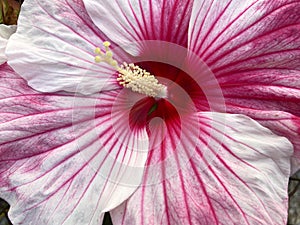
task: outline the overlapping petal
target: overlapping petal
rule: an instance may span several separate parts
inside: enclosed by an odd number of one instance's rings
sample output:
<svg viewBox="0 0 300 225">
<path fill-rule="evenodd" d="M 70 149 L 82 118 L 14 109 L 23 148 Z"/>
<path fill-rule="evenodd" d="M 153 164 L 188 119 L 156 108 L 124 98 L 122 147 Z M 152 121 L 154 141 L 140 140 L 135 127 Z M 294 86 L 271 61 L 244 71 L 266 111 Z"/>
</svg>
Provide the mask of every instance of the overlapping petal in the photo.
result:
<svg viewBox="0 0 300 225">
<path fill-rule="evenodd" d="M 261 124 L 267 124 L 269 128 L 278 134 L 291 138 L 294 144 L 296 161 L 299 160 L 300 147 L 295 140 L 299 139 L 299 122 L 300 102 L 300 85 L 299 81 L 300 75 L 299 71 L 300 41 L 300 18 L 299 14 L 300 2 L 291 0 L 285 1 L 242 1 L 230 0 L 226 1 L 197 1 L 194 5 L 189 33 L 189 47 L 209 65 L 218 80 L 224 95 L 228 112 L 233 113 L 242 113 L 258 119 Z M 290 131 L 282 126 L 277 126 L 276 115 L 285 117 L 284 121 L 294 128 Z M 289 122 L 284 112 L 291 113 Z"/>
<path fill-rule="evenodd" d="M 7 58 L 5 54 L 6 44 L 7 46 L 7 41 L 12 34 L 16 31 L 16 25 L 12 25 L 8 26 L 9 25 L 0 24 L 0 64 L 2 64 L 7 61 Z"/>
<path fill-rule="evenodd" d="M 109 90 L 119 88 L 113 76 L 115 71 L 106 64 L 94 64 L 94 49 L 108 39 L 105 36 L 91 21 L 85 10 L 81 0 L 72 1 L 66 0 L 42 1 L 25 1 L 22 7 L 19 19 L 19 27 L 17 33 L 12 36 L 11 40 L 8 44 L 7 53 L 9 63 L 21 76 L 27 80 L 30 86 L 37 90 L 44 92 L 51 92 L 63 90 L 73 92 L 79 91 L 85 94 L 94 93 L 103 90 Z M 78 83 L 82 84 L 83 89 L 78 91 L 77 87 Z M 84 79 L 85 85 L 81 83 Z"/>
<path fill-rule="evenodd" d="M 123 46 L 129 43 L 150 40 L 159 40 L 169 42 L 187 47 L 187 34 L 193 1 L 191 0 L 149 0 L 130 0 L 125 2 L 121 0 L 105 0 L 101 1 L 93 0 L 84 1 L 87 10 L 94 23 L 111 39 L 116 43 Z"/>
<path fill-rule="evenodd" d="M 205 224 L 209 225 L 218 224 L 285 224 L 287 215 L 287 184 L 290 171 L 289 157 L 292 153 L 292 146 L 286 138 L 279 137 L 246 116 L 214 113 L 197 113 L 201 125 L 198 136 L 193 132 L 187 134 L 190 140 L 197 140 L 198 144 L 185 167 L 179 164 L 173 164 L 174 176 L 159 180 L 155 183 L 146 183 L 154 177 L 145 177 L 144 184 L 136 191 L 132 197 L 119 207 L 111 211 L 114 224 Z M 169 165 L 165 164 L 159 168 L 161 174 L 165 175 Z M 175 146 L 188 141 L 182 138 L 171 144 Z M 162 145 L 161 149 L 172 145 Z"/>
<path fill-rule="evenodd" d="M 37 92 L 30 88 L 22 78 L 15 74 L 9 66 L 5 64 L 1 66 L 0 81 L 0 173 L 0 194 L 11 204 L 10 217 L 14 224 L 100 224 L 102 219 L 102 213 L 115 207 L 129 197 L 140 183 L 142 178 L 143 170 L 147 155 L 148 141 L 145 130 L 141 129 L 137 131 L 125 132 L 126 114 L 125 105 L 114 108 L 114 100 L 119 93 L 115 91 L 91 96 L 75 96 L 64 93 L 45 94 Z"/>
<path fill-rule="evenodd" d="M 300 93 L 299 72 L 292 70 L 264 70 L 253 72 L 251 71 L 247 72 L 233 73 L 229 76 L 221 77 L 218 79 L 222 88 L 226 101 L 228 112 L 239 113 L 248 115 L 257 120 L 262 124 L 265 125 L 278 134 L 290 138 L 294 144 L 295 148 L 295 155 L 298 161 L 299 160 L 300 148 L 298 141 L 300 137 L 299 117 L 300 107 Z M 293 127 L 290 129 L 286 129 L 285 126 L 277 126 L 278 123 L 288 124 L 287 127 Z"/>
<path fill-rule="evenodd" d="M 256 109 L 253 107 L 247 107 L 241 99 L 239 103 L 234 99 L 232 104 L 232 98 L 227 98 L 228 102 L 227 103 L 229 107 L 227 108 L 228 112 L 244 114 L 249 116 L 257 121 L 264 126 L 270 129 L 275 133 L 281 136 L 287 137 L 294 145 L 294 154 L 292 160 L 292 165 L 291 174 L 293 174 L 300 169 L 300 150 L 299 152 L 300 146 L 300 117 L 283 111 L 277 111 L 262 109 Z M 265 102 L 261 101 L 261 105 L 263 106 Z M 280 106 L 277 106 L 278 110 L 280 110 Z M 268 107 L 268 101 L 265 106 Z M 255 105 L 259 104 L 257 101 Z M 274 104 L 279 104 L 275 102 Z"/>
</svg>

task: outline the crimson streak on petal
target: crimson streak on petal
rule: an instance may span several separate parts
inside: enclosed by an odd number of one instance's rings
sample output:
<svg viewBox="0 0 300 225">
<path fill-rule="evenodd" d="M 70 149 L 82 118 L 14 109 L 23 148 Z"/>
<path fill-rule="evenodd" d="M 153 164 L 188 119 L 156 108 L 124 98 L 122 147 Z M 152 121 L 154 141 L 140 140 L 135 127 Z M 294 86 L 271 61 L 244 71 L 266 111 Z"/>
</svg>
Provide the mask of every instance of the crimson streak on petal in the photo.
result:
<svg viewBox="0 0 300 225">
<path fill-rule="evenodd" d="M 179 161 L 168 168 L 160 167 L 160 174 L 164 175 L 167 170 L 172 168 L 176 170 L 180 169 L 178 174 L 166 179 L 158 184 L 148 185 L 140 187 L 129 200 L 111 212 L 114 224 L 172 224 L 199 224 L 203 225 L 222 224 L 226 225 L 243 224 L 267 224 L 274 225 L 286 223 L 287 213 L 287 187 L 290 163 L 289 157 L 292 153 L 292 146 L 288 140 L 274 134 L 246 116 L 214 113 L 197 113 L 200 124 L 200 133 L 199 137 L 192 131 L 188 132 L 179 142 L 189 142 L 185 139 L 188 135 L 191 140 L 198 140 L 199 144 L 190 160 L 184 168 Z M 169 138 L 177 141 L 164 142 L 161 146 L 161 150 L 174 148 L 178 141 L 173 133 Z M 145 184 L 154 177 L 145 177 Z"/>
<path fill-rule="evenodd" d="M 147 154 L 139 154 L 133 149 L 148 149 L 146 132 L 141 129 L 135 132 L 127 133 L 120 137 L 115 135 L 111 118 L 112 107 L 118 92 L 114 91 L 98 96 L 77 96 L 74 107 L 74 96 L 63 92 L 47 94 L 37 92 L 28 87 L 25 81 L 14 72 L 8 65 L 4 64 L 1 68 L 0 79 L 0 115 L 0 184 L 1 196 L 8 201 L 11 206 L 9 214 L 13 224 L 26 224 L 28 220 L 32 224 L 101 224 L 103 212 L 115 207 L 130 196 L 141 182 L 143 170 Z M 122 109 L 119 113 L 120 118 L 124 117 L 126 111 Z"/>
<path fill-rule="evenodd" d="M 262 1 L 253 0 L 247 1 L 232 0 L 218 1 L 210 0 L 206 1 L 195 1 L 191 18 L 189 34 L 189 47 L 207 63 L 215 75 L 222 89 L 226 103 L 227 111 L 231 113 L 241 113 L 252 117 L 279 135 L 291 138 L 295 151 L 293 162 L 293 172 L 300 168 L 300 154 L 299 135 L 300 97 L 300 14 L 300 2 L 292 0 Z M 283 126 L 278 126 L 278 122 L 275 118 L 279 119 L 287 113 L 292 114 L 284 119 L 284 124 L 289 127 L 293 127 L 291 131 Z"/>
</svg>

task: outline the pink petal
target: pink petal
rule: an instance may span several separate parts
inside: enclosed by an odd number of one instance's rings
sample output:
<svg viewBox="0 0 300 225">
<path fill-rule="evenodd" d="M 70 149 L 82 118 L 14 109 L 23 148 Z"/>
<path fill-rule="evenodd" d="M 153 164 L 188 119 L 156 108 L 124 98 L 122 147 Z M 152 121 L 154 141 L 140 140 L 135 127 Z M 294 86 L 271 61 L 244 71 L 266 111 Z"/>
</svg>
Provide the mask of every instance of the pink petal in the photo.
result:
<svg viewBox="0 0 300 225">
<path fill-rule="evenodd" d="M 250 116 L 279 135 L 287 137 L 294 145 L 294 156 L 292 173 L 296 172 L 300 167 L 300 145 L 299 141 L 300 137 L 300 125 L 299 121 L 300 115 L 300 91 L 299 72 L 295 70 L 286 70 L 269 69 L 265 70 L 261 70 L 232 73 L 218 79 L 224 95 L 228 112 L 235 113 L 241 113 Z"/>
<path fill-rule="evenodd" d="M 18 31 L 11 39 L 7 48 L 8 62 L 21 76 L 27 80 L 30 86 L 37 90 L 44 92 L 53 92 L 62 90 L 73 92 L 77 91 L 85 94 L 94 93 L 103 90 L 109 90 L 119 88 L 113 76 L 115 72 L 112 68 L 105 64 L 94 64 L 94 50 L 98 45 L 102 45 L 102 42 L 107 39 L 103 33 L 92 23 L 86 12 L 81 0 L 72 1 L 66 0 L 45 1 L 33 0 L 24 2 L 18 22 Z M 78 90 L 77 84 L 84 82 L 84 90 Z"/>
<path fill-rule="evenodd" d="M 287 187 L 290 168 L 289 158 L 292 153 L 292 146 L 287 139 L 279 137 L 246 116 L 215 113 L 198 113 L 198 118 L 201 122 L 199 135 L 192 130 L 178 139 L 173 131 L 169 134 L 167 129 L 164 134 L 169 141 L 161 145 L 161 150 L 165 149 L 171 151 L 179 145 L 184 145 L 196 140 L 197 144 L 192 152 L 186 148 L 186 153 L 191 160 L 185 165 L 180 163 L 181 159 L 177 158 L 177 164 L 157 164 L 157 172 L 164 175 L 169 170 L 173 169 L 173 177 L 156 177 L 156 184 L 152 182 L 155 177 L 150 177 L 147 169 L 144 186 L 140 187 L 129 200 L 111 212 L 114 224 L 156 224 L 198 224 L 205 225 L 224 224 L 228 225 L 235 224 L 286 224 L 287 212 Z"/>
<path fill-rule="evenodd" d="M 0 24 L 0 64 L 2 64 L 7 61 L 7 58 L 5 54 L 5 50 L 7 45 L 7 41 L 12 34 L 16 31 L 16 25 L 12 25 L 8 26 L 9 25 Z"/>
<path fill-rule="evenodd" d="M 10 215 L 13 224 L 25 224 L 29 222 L 33 224 L 101 224 L 103 213 L 117 206 L 130 196 L 141 182 L 147 155 L 148 145 L 147 132 L 142 129 L 126 132 L 126 124 L 129 111 L 123 110 L 127 105 L 114 106 L 115 101 L 123 96 L 117 97 L 120 93 L 115 91 L 100 94 L 87 97 L 70 95 L 65 93 L 41 94 L 28 87 L 25 81 L 16 75 L 9 66 L 5 64 L 1 66 L 0 81 L 0 195 L 11 204 Z"/>
<path fill-rule="evenodd" d="M 213 70 L 218 75 L 225 72 L 238 71 L 242 69 L 267 68 L 295 68 L 297 65 L 297 49 L 299 49 L 299 12 L 300 2 L 291 0 L 283 1 L 261 1 L 251 0 L 241 2 L 237 0 L 227 0 L 225 1 L 208 1 L 202 2 L 198 1 L 194 6 L 191 21 L 192 26 L 190 27 L 189 34 L 190 40 L 189 45 L 190 49 L 200 56 Z"/>
<path fill-rule="evenodd" d="M 205 61 L 212 70 L 218 80 L 224 95 L 228 112 L 245 114 L 255 119 L 260 117 L 259 122 L 264 125 L 268 124 L 268 128 L 280 135 L 290 138 L 295 148 L 294 162 L 299 161 L 300 149 L 299 143 L 294 140 L 299 139 L 300 131 L 299 123 L 295 123 L 300 115 L 300 88 L 299 75 L 300 25 L 300 2 L 291 0 L 283 1 L 243 1 L 230 0 L 226 1 L 199 1 L 194 5 L 191 22 L 192 26 L 189 32 L 190 41 L 188 46 Z M 283 126 L 278 126 L 279 121 L 275 120 L 274 110 L 279 117 L 285 117 L 284 122 L 289 127 L 293 127 L 291 131 Z M 300 164 L 294 164 L 295 168 L 300 168 Z M 292 114 L 287 117 L 285 112 Z"/>
<path fill-rule="evenodd" d="M 100 1 L 94 0 L 84 0 L 84 3 L 89 14 L 93 21 L 100 29 L 102 31 L 117 44 L 122 45 L 133 42 L 149 40 L 157 40 L 166 41 L 185 46 L 187 46 L 187 34 L 192 5 L 192 0 L 149 0 L 132 0 L 128 1 L 116 0 L 104 0 Z"/>
</svg>

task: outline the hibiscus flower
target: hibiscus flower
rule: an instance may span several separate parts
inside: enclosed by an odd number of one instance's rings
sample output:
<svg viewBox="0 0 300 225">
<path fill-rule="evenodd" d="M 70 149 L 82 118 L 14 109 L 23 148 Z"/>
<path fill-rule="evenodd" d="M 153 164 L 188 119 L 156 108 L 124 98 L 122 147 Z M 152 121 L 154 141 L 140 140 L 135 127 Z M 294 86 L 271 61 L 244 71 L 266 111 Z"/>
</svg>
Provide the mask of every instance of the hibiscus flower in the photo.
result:
<svg viewBox="0 0 300 225">
<path fill-rule="evenodd" d="M 293 154 L 293 172 L 299 168 L 299 111 L 300 107 L 299 60 L 299 14 L 300 2 L 294 1 L 206 1 L 170 1 L 72 0 L 39 1 L 31 0 L 24 3 L 19 19 L 17 33 L 10 38 L 6 52 L 9 63 L 1 65 L 0 138 L 0 195 L 11 204 L 10 217 L 14 224 L 101 224 L 104 212 L 110 211 L 115 224 L 285 224 L 287 215 L 287 184 L 290 173 L 290 158 Z"/>
</svg>

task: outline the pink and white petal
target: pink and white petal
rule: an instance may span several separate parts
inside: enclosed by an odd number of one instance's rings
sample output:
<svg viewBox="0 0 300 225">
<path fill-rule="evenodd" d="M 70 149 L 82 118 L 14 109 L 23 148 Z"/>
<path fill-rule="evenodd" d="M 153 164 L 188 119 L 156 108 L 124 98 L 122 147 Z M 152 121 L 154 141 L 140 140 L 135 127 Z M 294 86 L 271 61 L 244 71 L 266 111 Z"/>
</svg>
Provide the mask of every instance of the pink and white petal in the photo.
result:
<svg viewBox="0 0 300 225">
<path fill-rule="evenodd" d="M 206 2 L 195 1 L 192 14 L 189 33 L 189 48 L 197 54 L 210 66 L 214 73 L 218 76 L 235 71 L 258 69 L 273 68 L 299 69 L 299 57 L 300 37 L 299 33 L 300 27 L 300 15 L 299 17 L 300 2 L 291 0 L 281 0 L 272 2 L 264 0 L 260 1 L 254 0 L 243 1 L 233 0 L 228 0 L 224 1 L 204 1 Z"/>
<path fill-rule="evenodd" d="M 144 184 L 124 204 L 111 211 L 112 219 L 115 224 L 200 224 L 205 225 L 224 224 L 228 225 L 235 224 L 286 224 L 288 202 L 287 190 L 290 167 L 290 157 L 292 153 L 292 146 L 287 139 L 276 135 L 253 120 L 243 115 L 239 115 L 212 113 L 198 113 L 201 124 L 201 136 L 190 136 L 197 139 L 201 145 L 195 146 L 195 151 L 189 162 L 185 167 L 177 168 L 177 175 L 164 180 L 160 183 L 147 185 L 147 177 Z M 160 167 L 161 173 L 165 171 L 164 167 Z M 210 160 L 213 156 L 214 160 Z"/>
<path fill-rule="evenodd" d="M 15 25 L 10 25 L 0 24 L 0 64 L 2 64 L 6 62 L 7 60 L 7 58 L 5 54 L 5 50 L 7 45 L 7 41 L 12 34 L 16 31 L 17 26 Z"/>
<path fill-rule="evenodd" d="M 270 112 L 264 113 L 266 112 L 261 112 L 261 114 L 257 113 L 253 117 L 254 119 L 264 126 L 268 128 L 278 135 L 288 138 L 293 145 L 294 147 L 294 153 L 292 159 L 291 175 L 295 174 L 296 172 L 300 170 L 300 118 L 290 114 L 281 112 Z"/>
<path fill-rule="evenodd" d="M 227 108 L 228 112 L 237 113 L 243 114 L 248 116 L 255 120 L 265 127 L 271 130 L 276 134 L 280 136 L 283 136 L 289 139 L 289 141 L 293 144 L 294 148 L 294 153 L 292 159 L 292 163 L 291 174 L 296 173 L 300 168 L 300 117 L 294 115 L 286 112 L 280 111 L 268 111 L 252 109 L 238 104 L 233 103 L 233 104 L 229 103 Z"/>
<path fill-rule="evenodd" d="M 224 95 L 228 112 L 235 113 L 243 113 L 253 118 L 258 118 L 263 114 L 264 120 L 268 120 L 268 128 L 281 135 L 292 138 L 283 127 L 279 128 L 276 121 L 272 115 L 272 111 L 281 111 L 284 117 L 284 112 L 291 113 L 291 118 L 300 116 L 300 71 L 299 63 L 300 39 L 300 1 L 246 1 L 242 2 L 233 0 L 220 2 L 214 1 L 196 2 L 193 9 L 191 24 L 196 25 L 189 32 L 191 50 L 195 51 L 209 66 L 217 78 Z M 289 123 L 298 128 L 293 129 L 293 142 L 295 150 L 295 157 L 299 159 L 299 146 L 294 139 L 299 136 L 299 126 L 291 119 Z M 265 117 L 270 114 L 270 118 Z"/>
<path fill-rule="evenodd" d="M 293 70 L 261 69 L 263 70 L 257 70 L 232 73 L 230 75 L 219 77 L 218 80 L 229 108 L 235 105 L 243 106 L 245 109 L 249 108 L 249 110 L 254 109 L 265 111 L 284 111 L 292 114 L 296 116 L 300 116 L 300 74 L 298 70 Z"/>
<path fill-rule="evenodd" d="M 122 130 L 122 124 L 126 122 L 126 110 L 120 106 L 113 109 L 115 100 L 119 93 L 115 91 L 89 96 L 76 96 L 63 93 L 43 94 L 35 91 L 26 85 L 26 81 L 14 73 L 8 65 L 4 64 L 1 66 L 0 81 L 0 119 L 0 196 L 7 200 L 11 206 L 9 216 L 14 224 L 42 224 L 93 224 L 97 225 L 101 223 L 104 212 L 118 206 L 134 192 L 141 181 L 147 156 L 148 145 L 147 133 L 142 129 L 130 132 Z M 122 120 L 116 119 L 112 121 L 111 117 L 117 113 Z M 115 131 L 117 125 L 122 135 Z"/>
<path fill-rule="evenodd" d="M 101 1 L 93 0 L 83 0 L 87 10 L 94 23 L 111 39 L 116 43 L 122 46 L 134 42 L 134 43 L 149 40 L 157 40 L 170 42 L 187 47 L 187 34 L 190 16 L 191 14 L 193 1 L 189 0 L 149 0 L 130 0 L 126 1 L 118 0 L 105 0 Z"/>
<path fill-rule="evenodd" d="M 24 2 L 19 18 L 17 32 L 11 38 L 8 44 L 6 53 L 8 58 L 8 62 L 23 78 L 27 80 L 29 85 L 35 89 L 42 92 L 53 92 L 62 90 L 72 92 L 78 91 L 84 94 L 96 93 L 100 90 L 109 90 L 119 88 L 113 76 L 115 72 L 112 68 L 105 64 L 98 64 L 94 63 L 94 50 L 97 45 L 101 45 L 103 41 L 107 39 L 103 33 L 93 24 L 86 12 L 81 0 L 72 1 L 68 0 L 42 1 L 36 0 Z M 77 90 L 77 86 L 84 78 L 85 84 L 83 90 Z"/>
<path fill-rule="evenodd" d="M 267 69 L 263 70 L 242 72 L 233 73 L 227 76 L 219 77 L 218 80 L 224 94 L 227 110 L 227 112 L 234 113 L 241 113 L 247 115 L 256 120 L 276 133 L 289 138 L 294 145 L 294 160 L 292 172 L 295 172 L 300 166 L 300 145 L 299 141 L 300 135 L 300 125 L 299 121 L 300 113 L 300 84 L 299 80 L 300 76 L 298 71 L 294 70 L 286 70 Z"/>
</svg>

